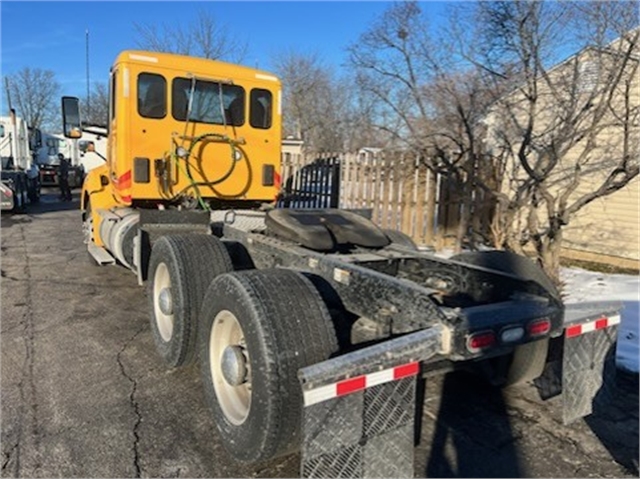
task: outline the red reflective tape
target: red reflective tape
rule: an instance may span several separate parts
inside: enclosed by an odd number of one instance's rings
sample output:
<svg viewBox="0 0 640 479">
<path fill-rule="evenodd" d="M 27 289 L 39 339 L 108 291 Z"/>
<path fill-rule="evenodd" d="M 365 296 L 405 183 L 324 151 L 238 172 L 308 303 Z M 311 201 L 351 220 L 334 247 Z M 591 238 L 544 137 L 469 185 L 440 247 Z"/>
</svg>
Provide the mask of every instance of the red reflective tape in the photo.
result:
<svg viewBox="0 0 640 479">
<path fill-rule="evenodd" d="M 566 337 L 570 338 L 573 337 L 580 335 L 582 332 L 582 326 L 580 325 L 573 325 L 575 326 L 570 326 L 566 331 Z"/>
<path fill-rule="evenodd" d="M 357 377 L 339 382 L 336 386 L 336 392 L 337 396 L 341 396 L 355 392 L 365 389 L 366 385 L 366 376 L 359 376 Z"/>
<path fill-rule="evenodd" d="M 393 371 L 394 376 L 394 380 L 396 380 L 416 375 L 419 373 L 419 362 L 414 362 L 408 364 L 396 367 Z"/>
<path fill-rule="evenodd" d="M 132 199 L 131 195 L 127 195 L 125 196 L 121 196 L 122 200 L 127 203 L 130 203 Z"/>
<path fill-rule="evenodd" d="M 595 324 L 595 328 L 598 329 L 602 329 L 607 327 L 608 325 L 608 318 L 604 317 L 597 320 L 596 320 Z"/>
<path fill-rule="evenodd" d="M 131 170 L 129 170 L 119 177 L 119 182 L 123 182 L 131 179 Z"/>
<path fill-rule="evenodd" d="M 274 175 L 274 186 L 279 190 L 281 186 L 281 175 L 277 172 L 275 172 Z"/>
<path fill-rule="evenodd" d="M 119 177 L 117 184 L 117 188 L 119 189 L 123 189 L 131 187 L 131 170 L 129 170 Z"/>
</svg>

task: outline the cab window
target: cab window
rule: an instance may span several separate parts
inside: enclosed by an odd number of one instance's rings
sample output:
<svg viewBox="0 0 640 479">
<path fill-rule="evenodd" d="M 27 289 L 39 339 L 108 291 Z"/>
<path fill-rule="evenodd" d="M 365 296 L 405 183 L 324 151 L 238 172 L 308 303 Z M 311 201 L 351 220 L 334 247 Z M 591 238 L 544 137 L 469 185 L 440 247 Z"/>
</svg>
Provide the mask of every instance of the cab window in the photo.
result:
<svg viewBox="0 0 640 479">
<path fill-rule="evenodd" d="M 252 89 L 250 97 L 250 125 L 255 128 L 264 129 L 270 129 L 272 122 L 272 94 L 270 91 L 262 89 Z"/>
<path fill-rule="evenodd" d="M 179 121 L 186 121 L 188 116 L 189 121 L 211 124 L 238 126 L 244 125 L 245 119 L 245 93 L 243 88 L 239 86 L 186 78 L 175 78 L 172 84 L 172 116 Z M 193 92 L 190 109 L 189 108 L 189 99 Z"/>
<path fill-rule="evenodd" d="M 143 73 L 138 76 L 137 88 L 138 96 L 138 112 L 140 116 L 147 118 L 160 119 L 166 116 L 167 109 L 166 80 L 160 75 L 147 73 Z"/>
</svg>

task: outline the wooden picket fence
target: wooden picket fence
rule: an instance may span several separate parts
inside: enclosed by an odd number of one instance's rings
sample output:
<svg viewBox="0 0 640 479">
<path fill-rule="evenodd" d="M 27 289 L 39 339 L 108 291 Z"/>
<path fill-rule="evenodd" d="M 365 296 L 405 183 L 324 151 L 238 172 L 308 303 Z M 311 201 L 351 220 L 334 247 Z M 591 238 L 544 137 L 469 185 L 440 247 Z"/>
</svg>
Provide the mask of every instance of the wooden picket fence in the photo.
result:
<svg viewBox="0 0 640 479">
<path fill-rule="evenodd" d="M 335 192 L 338 196 L 334 203 L 341 208 L 372 210 L 372 220 L 381 227 L 399 230 L 407 234 L 419 245 L 431 246 L 439 249 L 451 245 L 456 235 L 461 213 L 462 202 L 454 184 L 444 175 L 432 172 L 418 156 L 409 154 L 387 154 L 373 150 L 363 150 L 357 153 L 328 153 L 311 155 L 283 154 L 281 169 L 282 185 L 287 185 L 292 198 L 305 199 L 318 192 Z M 302 203 L 291 201 L 285 206 L 304 207 Z M 328 165 L 332 165 L 340 171 L 329 174 Z M 322 200 L 322 206 L 329 205 L 328 200 Z M 311 207 L 318 203 L 307 203 Z M 335 183 L 339 177 L 339 186 Z"/>
</svg>

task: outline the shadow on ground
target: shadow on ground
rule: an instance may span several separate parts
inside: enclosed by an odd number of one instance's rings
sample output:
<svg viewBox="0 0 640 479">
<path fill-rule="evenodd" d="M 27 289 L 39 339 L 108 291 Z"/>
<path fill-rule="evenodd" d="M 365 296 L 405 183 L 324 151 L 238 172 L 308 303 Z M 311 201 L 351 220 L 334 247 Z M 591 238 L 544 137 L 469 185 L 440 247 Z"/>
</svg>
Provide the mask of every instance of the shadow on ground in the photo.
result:
<svg viewBox="0 0 640 479">
<path fill-rule="evenodd" d="M 448 374 L 444 379 L 441 401 L 432 439 L 431 451 L 427 462 L 426 477 L 520 477 L 524 475 L 518 457 L 513 430 L 511 426 L 503 393 L 499 388 L 489 385 L 484 381 L 468 373 L 457 372 Z"/>
<path fill-rule="evenodd" d="M 585 421 L 611 455 L 614 460 L 620 464 L 631 474 L 638 476 L 639 472 L 638 463 L 640 451 L 639 444 L 639 409 L 640 405 L 638 392 L 639 384 L 639 375 L 616 370 L 615 363 L 615 347 L 609 351 L 605 364 L 604 377 L 614 378 L 611 382 L 606 380 L 594 399 L 593 406 L 593 413 L 585 418 Z M 628 438 L 634 439 L 628 442 Z"/>
</svg>

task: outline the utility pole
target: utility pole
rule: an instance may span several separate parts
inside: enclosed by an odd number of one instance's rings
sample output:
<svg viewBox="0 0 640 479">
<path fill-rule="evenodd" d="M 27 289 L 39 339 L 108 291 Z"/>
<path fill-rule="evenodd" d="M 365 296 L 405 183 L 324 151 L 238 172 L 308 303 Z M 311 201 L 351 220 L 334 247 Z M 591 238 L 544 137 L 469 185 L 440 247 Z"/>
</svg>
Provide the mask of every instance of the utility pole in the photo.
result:
<svg viewBox="0 0 640 479">
<path fill-rule="evenodd" d="M 86 29 L 85 44 L 86 42 L 86 78 L 87 100 L 87 118 L 91 118 L 91 110 L 90 87 L 90 80 L 89 57 L 89 31 L 90 30 Z"/>
</svg>

